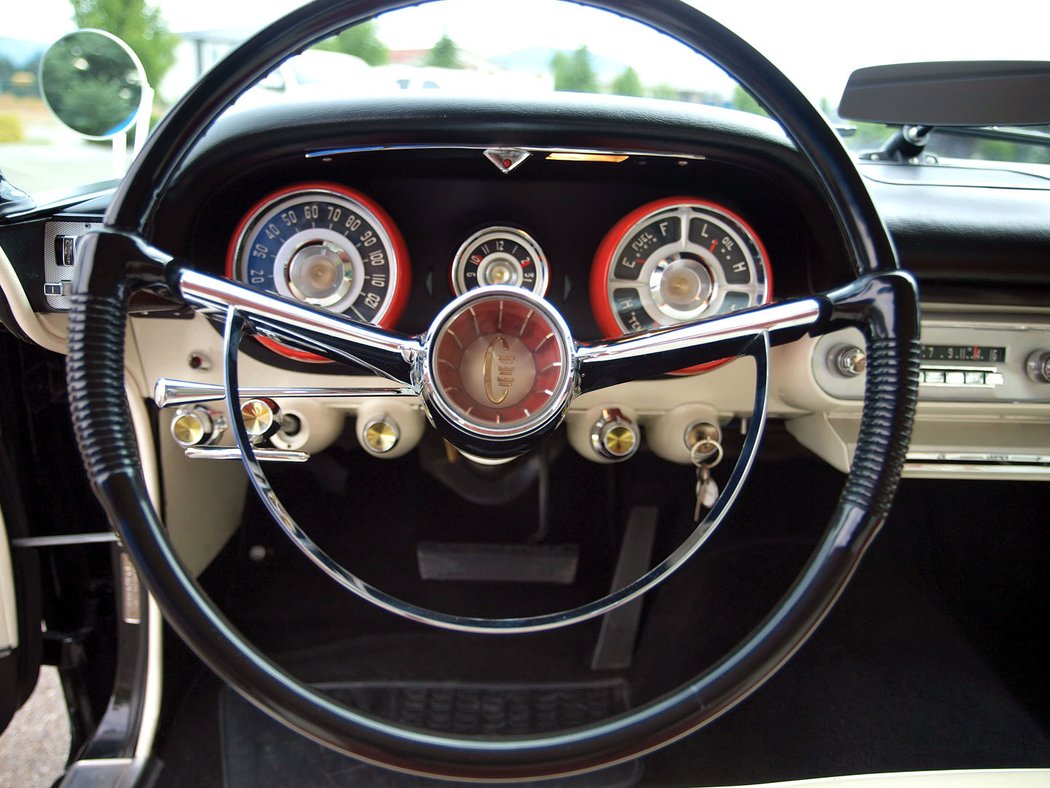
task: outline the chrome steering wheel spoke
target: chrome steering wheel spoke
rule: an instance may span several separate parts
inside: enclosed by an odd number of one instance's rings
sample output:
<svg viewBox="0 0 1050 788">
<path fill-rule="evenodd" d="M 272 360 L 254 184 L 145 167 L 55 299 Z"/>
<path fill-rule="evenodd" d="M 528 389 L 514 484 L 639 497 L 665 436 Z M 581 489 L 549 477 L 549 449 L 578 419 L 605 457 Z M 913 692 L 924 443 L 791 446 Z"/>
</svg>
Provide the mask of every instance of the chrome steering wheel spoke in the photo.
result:
<svg viewBox="0 0 1050 788">
<path fill-rule="evenodd" d="M 225 319 L 228 310 L 232 308 L 246 320 L 246 329 L 253 333 L 306 350 L 334 361 L 364 366 L 376 374 L 406 386 L 410 384 L 412 365 L 421 348 L 418 340 L 249 287 L 230 280 L 183 267 L 177 274 L 175 284 L 180 295 L 197 310 L 218 320 Z"/>
</svg>

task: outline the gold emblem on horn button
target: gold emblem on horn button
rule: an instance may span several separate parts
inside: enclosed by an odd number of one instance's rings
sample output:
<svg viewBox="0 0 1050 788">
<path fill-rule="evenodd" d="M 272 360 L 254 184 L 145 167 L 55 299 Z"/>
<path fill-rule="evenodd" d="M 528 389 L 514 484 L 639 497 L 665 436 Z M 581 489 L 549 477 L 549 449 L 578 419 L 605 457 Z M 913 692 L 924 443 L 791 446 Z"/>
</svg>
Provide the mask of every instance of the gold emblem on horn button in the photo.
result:
<svg viewBox="0 0 1050 788">
<path fill-rule="evenodd" d="M 489 343 L 485 351 L 483 368 L 484 386 L 485 393 L 489 401 L 496 406 L 503 403 L 514 383 L 514 363 L 515 357 L 510 351 L 509 345 L 502 336 L 497 335 Z"/>
</svg>

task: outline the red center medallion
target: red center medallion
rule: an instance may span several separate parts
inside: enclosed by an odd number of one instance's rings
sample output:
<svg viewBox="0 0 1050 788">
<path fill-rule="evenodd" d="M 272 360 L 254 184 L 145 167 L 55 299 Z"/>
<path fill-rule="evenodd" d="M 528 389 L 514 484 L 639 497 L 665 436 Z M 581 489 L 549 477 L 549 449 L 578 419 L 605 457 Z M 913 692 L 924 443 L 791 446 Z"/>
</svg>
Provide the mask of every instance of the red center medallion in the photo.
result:
<svg viewBox="0 0 1050 788">
<path fill-rule="evenodd" d="M 531 420 L 545 409 L 563 388 L 567 374 L 565 346 L 557 328 L 548 316 L 530 304 L 498 293 L 469 303 L 451 318 L 438 333 L 434 341 L 433 366 L 435 385 L 458 416 L 476 425 L 487 427 L 513 427 Z"/>
</svg>

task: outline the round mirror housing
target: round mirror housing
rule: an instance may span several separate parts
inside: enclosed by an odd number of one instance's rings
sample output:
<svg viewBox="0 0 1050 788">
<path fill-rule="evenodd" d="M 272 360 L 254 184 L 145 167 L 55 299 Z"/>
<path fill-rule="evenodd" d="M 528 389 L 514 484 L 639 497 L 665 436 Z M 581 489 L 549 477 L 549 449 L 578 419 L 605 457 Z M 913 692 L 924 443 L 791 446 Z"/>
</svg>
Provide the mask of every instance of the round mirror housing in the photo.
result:
<svg viewBox="0 0 1050 788">
<path fill-rule="evenodd" d="M 65 35 L 49 47 L 41 60 L 39 82 L 45 104 L 59 121 L 85 138 L 97 140 L 111 139 L 125 133 L 134 126 L 150 93 L 142 64 L 130 47 L 116 36 L 102 30 L 84 29 Z"/>
</svg>

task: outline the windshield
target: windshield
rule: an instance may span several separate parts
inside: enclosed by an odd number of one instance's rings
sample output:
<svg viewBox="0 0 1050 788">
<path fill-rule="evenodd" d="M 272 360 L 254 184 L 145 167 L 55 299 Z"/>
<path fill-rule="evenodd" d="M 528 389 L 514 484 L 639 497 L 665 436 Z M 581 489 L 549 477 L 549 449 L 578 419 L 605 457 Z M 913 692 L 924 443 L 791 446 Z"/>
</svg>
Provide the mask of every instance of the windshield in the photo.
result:
<svg viewBox="0 0 1050 788">
<path fill-rule="evenodd" d="M 451 0 L 391 13 L 344 33 L 284 64 L 240 101 L 244 107 L 278 101 L 422 91 L 487 93 L 496 96 L 568 91 L 614 94 L 719 105 L 761 113 L 761 106 L 720 70 L 669 39 L 613 15 L 554 0 Z M 48 44 L 78 27 L 106 28 L 127 41 L 141 62 L 154 99 L 142 111 L 154 124 L 201 74 L 252 33 L 298 4 L 284 0 L 258 0 L 250 6 L 201 0 L 126 0 L 123 4 L 98 0 L 37 0 L 15 15 L 7 13 L 0 35 L 0 169 L 15 186 L 35 194 L 119 176 L 137 145 L 134 133 L 118 141 L 86 140 L 61 125 L 42 100 L 38 80 L 40 58 Z M 748 40 L 787 74 L 842 132 L 845 143 L 856 151 L 877 150 L 894 132 L 883 125 L 845 123 L 834 113 L 849 73 L 857 67 L 894 62 L 957 59 L 1044 59 L 1050 6 L 1002 0 L 979 14 L 962 13 L 956 2 L 926 0 L 912 19 L 904 9 L 874 10 L 868 5 L 818 1 L 806 4 L 700 0 L 693 3 Z M 1008 135 L 957 136 L 935 132 L 930 150 L 955 158 L 1050 162 L 1050 146 L 1020 145 Z"/>
</svg>

